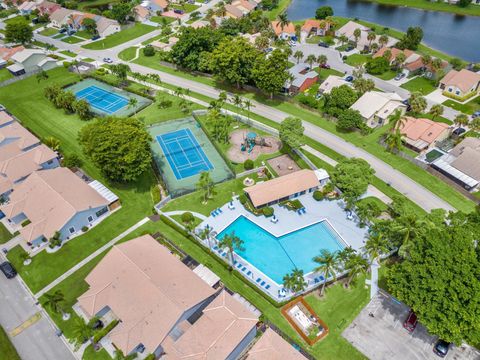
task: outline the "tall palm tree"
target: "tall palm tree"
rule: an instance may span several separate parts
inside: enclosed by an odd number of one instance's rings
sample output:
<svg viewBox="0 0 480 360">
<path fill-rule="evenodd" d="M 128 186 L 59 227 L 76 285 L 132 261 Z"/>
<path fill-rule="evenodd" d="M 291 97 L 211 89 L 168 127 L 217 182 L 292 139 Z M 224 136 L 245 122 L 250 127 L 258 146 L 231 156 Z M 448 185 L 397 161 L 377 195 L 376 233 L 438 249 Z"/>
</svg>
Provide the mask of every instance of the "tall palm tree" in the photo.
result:
<svg viewBox="0 0 480 360">
<path fill-rule="evenodd" d="M 387 150 L 392 153 L 397 152 L 401 149 L 403 142 L 403 135 L 400 130 L 399 128 L 398 128 L 393 131 L 390 132 L 386 135 L 384 140 L 387 147 Z"/>
<path fill-rule="evenodd" d="M 391 129 L 394 130 L 401 127 L 402 124 L 404 119 L 403 116 L 402 112 L 400 110 L 396 110 L 395 112 L 388 117 L 388 121 L 390 125 L 391 123 Z"/>
<path fill-rule="evenodd" d="M 319 55 L 316 60 L 319 65 L 321 66 L 326 64 L 328 60 L 327 56 L 322 54 L 323 55 Z"/>
<path fill-rule="evenodd" d="M 138 100 L 137 99 L 132 97 L 132 98 L 129 99 L 128 106 L 129 109 L 132 108 L 134 109 L 134 115 L 136 118 L 136 107 L 138 103 Z"/>
<path fill-rule="evenodd" d="M 290 22 L 288 18 L 288 15 L 284 12 L 285 13 L 280 13 L 277 17 L 278 23 L 283 33 L 284 28 L 289 25 Z"/>
<path fill-rule="evenodd" d="M 295 268 L 292 272 L 292 273 L 285 275 L 283 279 L 283 285 L 285 289 L 289 290 L 293 293 L 298 293 L 306 289 L 307 284 L 304 279 L 304 275 L 303 270 Z"/>
<path fill-rule="evenodd" d="M 348 37 L 346 35 L 342 35 L 338 38 L 342 45 L 346 44 L 348 41 Z"/>
<path fill-rule="evenodd" d="M 231 103 L 235 106 L 243 110 L 243 100 L 241 96 L 237 94 L 235 94 L 230 100 Z"/>
<path fill-rule="evenodd" d="M 338 252 L 337 254 L 339 265 L 340 266 L 345 266 L 345 265 L 350 258 L 352 256 L 356 253 L 354 249 L 351 247 L 345 247 L 345 248 Z"/>
<path fill-rule="evenodd" d="M 244 101 L 244 105 L 247 111 L 247 117 L 249 121 L 250 118 L 250 111 L 253 106 L 254 108 L 254 104 L 251 101 L 250 99 L 245 99 Z"/>
<path fill-rule="evenodd" d="M 304 56 L 303 52 L 299 50 L 298 50 L 294 53 L 293 57 L 297 60 L 297 65 L 300 61 Z"/>
<path fill-rule="evenodd" d="M 226 16 L 227 11 L 225 5 L 223 4 L 221 4 L 218 8 L 216 12 L 216 15 L 222 18 Z"/>
<path fill-rule="evenodd" d="M 206 239 L 210 249 L 212 248 L 211 243 L 211 235 L 213 230 L 214 229 L 209 226 L 205 226 L 200 233 L 200 238 L 205 240 Z"/>
<path fill-rule="evenodd" d="M 455 117 L 454 122 L 454 124 L 457 126 L 464 126 L 468 124 L 469 122 L 468 116 L 464 114 L 459 114 Z"/>
<path fill-rule="evenodd" d="M 368 260 L 359 254 L 356 254 L 356 253 L 349 257 L 349 258 L 345 264 L 345 265 L 344 269 L 349 272 L 347 283 L 344 285 L 348 288 L 350 284 L 354 277 L 360 273 L 365 273 L 368 269 L 369 265 Z"/>
<path fill-rule="evenodd" d="M 332 252 L 326 249 L 322 249 L 319 255 L 314 257 L 313 261 L 319 265 L 314 269 L 314 272 L 318 272 L 322 273 L 324 278 L 324 282 L 321 288 L 320 296 L 323 296 L 326 283 L 328 278 L 333 277 L 333 279 L 336 279 L 336 272 L 335 272 L 338 268 L 339 263 L 338 254 L 337 252 Z"/>
<path fill-rule="evenodd" d="M 432 106 L 429 112 L 432 116 L 432 119 L 434 119 L 438 116 L 441 116 L 444 112 L 444 107 L 440 104 L 436 104 Z"/>
<path fill-rule="evenodd" d="M 430 55 L 426 54 L 421 57 L 421 61 L 425 69 L 431 62 L 432 60 L 432 57 Z"/>
<path fill-rule="evenodd" d="M 358 41 L 361 35 L 361 30 L 360 28 L 356 28 L 353 33 L 354 39 L 355 37 L 355 42 L 358 43 Z"/>
<path fill-rule="evenodd" d="M 58 290 L 53 293 L 46 293 L 45 296 L 45 302 L 44 300 L 43 306 L 48 308 L 55 313 L 63 313 L 64 309 L 63 307 L 65 299 L 63 293 L 59 290 Z"/>
<path fill-rule="evenodd" d="M 224 248 L 228 248 L 228 252 L 230 257 L 231 266 L 233 267 L 234 263 L 234 259 L 233 254 L 235 249 L 238 250 L 242 251 L 243 249 L 243 240 L 236 236 L 234 232 L 230 233 L 232 234 L 226 234 L 218 243 L 219 247 Z"/>
<path fill-rule="evenodd" d="M 210 173 L 211 172 L 205 171 L 200 174 L 199 180 L 196 187 L 204 191 L 204 204 L 206 204 L 208 200 L 209 198 L 210 200 L 212 192 L 214 185 L 214 183 L 211 178 Z"/>
<path fill-rule="evenodd" d="M 311 54 L 307 56 L 306 61 L 309 65 L 311 69 L 312 68 L 314 63 L 316 62 L 316 56 L 313 54 Z"/>
<path fill-rule="evenodd" d="M 389 39 L 387 35 L 384 34 L 380 36 L 379 41 L 380 46 L 384 47 L 387 43 L 388 43 Z"/>
<path fill-rule="evenodd" d="M 72 330 L 73 334 L 76 339 L 82 343 L 88 339 L 93 336 L 93 329 L 80 317 L 76 317 L 74 320 L 74 326 Z"/>
<path fill-rule="evenodd" d="M 369 238 L 366 242 L 364 248 L 366 253 L 370 259 L 370 263 L 372 263 L 379 260 L 380 256 L 388 252 L 388 242 L 383 235 L 384 234 L 376 233 L 375 234 L 371 234 Z"/>
<path fill-rule="evenodd" d="M 369 46 L 370 48 L 372 43 L 376 38 L 376 34 L 372 31 L 370 32 L 369 32 L 367 36 L 367 40 L 369 41 Z"/>
</svg>

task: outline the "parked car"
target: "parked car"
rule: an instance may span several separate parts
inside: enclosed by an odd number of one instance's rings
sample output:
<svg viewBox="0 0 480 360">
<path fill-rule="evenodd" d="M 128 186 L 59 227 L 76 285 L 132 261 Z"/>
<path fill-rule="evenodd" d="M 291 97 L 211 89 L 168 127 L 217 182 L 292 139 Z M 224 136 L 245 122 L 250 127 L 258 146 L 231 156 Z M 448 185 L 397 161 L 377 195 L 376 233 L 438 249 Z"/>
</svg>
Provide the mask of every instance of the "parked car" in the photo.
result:
<svg viewBox="0 0 480 360">
<path fill-rule="evenodd" d="M 13 266 L 8 262 L 2 262 L 4 263 L 0 264 L 0 269 L 8 279 L 14 278 L 17 274 L 17 273 Z"/>
<path fill-rule="evenodd" d="M 399 81 L 405 77 L 406 75 L 406 74 L 402 72 L 402 73 L 397 74 L 394 79 L 394 80 Z"/>
<path fill-rule="evenodd" d="M 330 69 L 331 68 L 330 65 L 326 64 L 321 64 L 320 67 L 326 69 Z"/>
<path fill-rule="evenodd" d="M 457 137 L 460 136 L 466 132 L 467 131 L 463 128 L 460 127 L 456 129 L 452 132 L 452 135 L 457 136 Z"/>
<path fill-rule="evenodd" d="M 318 46 L 326 48 L 329 48 L 329 44 L 328 44 L 325 42 L 320 42 L 319 41 Z"/>
<path fill-rule="evenodd" d="M 349 82 L 353 82 L 354 78 L 352 75 L 350 75 L 346 77 L 345 80 L 345 81 Z"/>
<path fill-rule="evenodd" d="M 354 46 L 353 45 L 349 45 L 345 50 L 345 52 L 348 52 L 353 50 L 354 48 Z"/>
<path fill-rule="evenodd" d="M 443 340 L 439 339 L 435 344 L 433 348 L 433 352 L 437 355 L 443 358 L 444 357 L 448 354 L 450 343 L 447 342 Z"/>
<path fill-rule="evenodd" d="M 178 9 L 174 9 L 174 13 L 182 15 L 184 14 L 184 10 Z"/>
<path fill-rule="evenodd" d="M 65 28 L 61 28 L 59 31 L 59 33 L 64 33 L 68 30 Z"/>
<path fill-rule="evenodd" d="M 473 118 L 471 119 L 474 119 L 478 117 L 480 117 L 480 111 L 477 111 L 473 113 L 471 117 Z"/>
<path fill-rule="evenodd" d="M 105 57 L 107 58 L 103 58 L 103 62 L 110 64 L 114 62 L 113 61 L 111 58 Z"/>
<path fill-rule="evenodd" d="M 417 321 L 417 317 L 413 310 L 410 310 L 410 311 L 403 325 L 404 328 L 411 333 L 414 331 L 417 325 L 418 319 Z"/>
<path fill-rule="evenodd" d="M 95 35 L 90 39 L 93 40 L 97 40 L 101 37 L 99 35 Z"/>
</svg>

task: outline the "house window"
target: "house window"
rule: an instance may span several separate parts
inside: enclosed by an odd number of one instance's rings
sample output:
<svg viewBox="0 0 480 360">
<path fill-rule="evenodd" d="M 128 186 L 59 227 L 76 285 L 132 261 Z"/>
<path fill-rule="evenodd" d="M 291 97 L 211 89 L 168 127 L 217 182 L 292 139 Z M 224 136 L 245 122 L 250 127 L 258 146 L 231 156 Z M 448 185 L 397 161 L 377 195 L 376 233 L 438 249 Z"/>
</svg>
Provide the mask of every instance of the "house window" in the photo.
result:
<svg viewBox="0 0 480 360">
<path fill-rule="evenodd" d="M 109 208 L 105 207 L 100 210 L 96 212 L 96 216 L 99 217 L 104 214 L 109 210 L 107 209 Z"/>
<path fill-rule="evenodd" d="M 90 223 L 94 220 L 92 216 L 88 216 L 87 220 L 89 221 L 87 222 L 91 222 Z"/>
<path fill-rule="evenodd" d="M 69 230 L 70 234 L 73 234 L 75 232 L 75 228 L 74 227 L 70 227 Z"/>
</svg>

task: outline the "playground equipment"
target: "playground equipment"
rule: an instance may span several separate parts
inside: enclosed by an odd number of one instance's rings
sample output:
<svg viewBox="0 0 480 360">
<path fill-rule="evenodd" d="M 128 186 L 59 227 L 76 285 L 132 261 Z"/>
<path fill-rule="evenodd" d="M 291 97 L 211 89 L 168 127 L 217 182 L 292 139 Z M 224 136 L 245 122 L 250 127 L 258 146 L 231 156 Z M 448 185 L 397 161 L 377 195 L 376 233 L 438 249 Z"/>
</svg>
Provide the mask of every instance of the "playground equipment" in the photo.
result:
<svg viewBox="0 0 480 360">
<path fill-rule="evenodd" d="M 267 142 L 265 138 L 261 137 L 258 137 L 256 133 L 252 132 L 250 132 L 244 136 L 244 140 L 242 144 L 241 145 L 241 151 L 248 151 L 248 153 L 252 153 L 251 152 L 255 146 L 256 145 L 269 147 L 273 146 L 271 144 Z"/>
</svg>

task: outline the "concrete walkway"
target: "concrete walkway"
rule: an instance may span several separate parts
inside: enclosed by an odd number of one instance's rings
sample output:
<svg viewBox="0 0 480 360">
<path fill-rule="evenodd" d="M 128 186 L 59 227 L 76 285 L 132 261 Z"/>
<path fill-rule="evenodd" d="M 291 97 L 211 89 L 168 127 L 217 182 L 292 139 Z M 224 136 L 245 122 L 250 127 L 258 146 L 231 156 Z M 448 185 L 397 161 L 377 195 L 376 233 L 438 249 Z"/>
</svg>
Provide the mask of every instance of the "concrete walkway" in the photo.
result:
<svg viewBox="0 0 480 360">
<path fill-rule="evenodd" d="M 52 282 L 37 293 L 33 296 L 37 299 L 57 285 L 65 279 L 71 275 L 84 265 L 99 255 L 129 234 L 143 225 L 149 221 L 148 216 L 138 222 L 134 225 L 122 233 L 100 248 L 78 263 L 73 267 Z"/>
<path fill-rule="evenodd" d="M 376 260 L 372 262 L 371 267 L 371 272 L 370 291 L 370 298 L 372 299 L 377 295 L 378 291 L 378 270 L 380 266 Z"/>
<path fill-rule="evenodd" d="M 303 145 L 301 148 L 306 151 L 320 159 L 332 166 L 336 166 L 338 163 L 337 161 L 314 149 L 308 145 Z"/>
<path fill-rule="evenodd" d="M 185 211 L 175 211 L 165 212 L 164 214 L 169 216 L 176 215 L 181 215 L 186 212 L 187 212 L 187 210 Z M 195 212 L 188 210 L 188 212 L 192 213 L 194 216 L 202 220 L 203 221 L 207 219 L 207 218 L 205 215 Z"/>
</svg>

